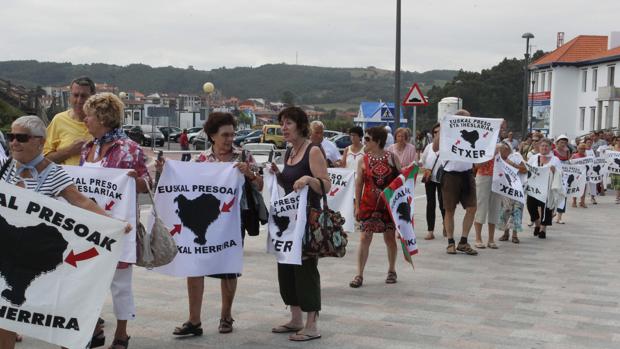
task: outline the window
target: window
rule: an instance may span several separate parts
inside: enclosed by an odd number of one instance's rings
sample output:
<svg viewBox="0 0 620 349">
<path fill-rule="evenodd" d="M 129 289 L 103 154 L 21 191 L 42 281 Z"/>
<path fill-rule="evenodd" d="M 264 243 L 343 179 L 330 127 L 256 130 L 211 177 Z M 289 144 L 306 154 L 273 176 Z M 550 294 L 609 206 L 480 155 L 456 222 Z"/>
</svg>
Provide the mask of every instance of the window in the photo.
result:
<svg viewBox="0 0 620 349">
<path fill-rule="evenodd" d="M 585 130 L 585 112 L 586 108 L 584 107 L 580 107 L 580 112 L 579 125 L 579 129 L 581 130 Z"/>
<path fill-rule="evenodd" d="M 586 92 L 587 82 L 587 70 L 582 70 L 582 84 L 581 88 L 582 92 Z"/>
<path fill-rule="evenodd" d="M 615 65 L 609 65 L 608 68 L 608 86 L 614 86 L 614 85 Z"/>
<path fill-rule="evenodd" d="M 596 107 L 590 107 L 590 118 L 589 123 L 590 125 L 589 130 L 594 130 L 594 126 L 596 115 Z"/>
<path fill-rule="evenodd" d="M 538 92 L 542 92 L 546 91 L 545 87 L 546 81 L 546 73 L 544 72 L 542 72 L 540 78 L 540 91 Z"/>
<path fill-rule="evenodd" d="M 597 84 L 598 70 L 597 68 L 593 68 L 592 73 L 592 91 L 597 91 Z"/>
<path fill-rule="evenodd" d="M 552 87 L 552 71 L 549 71 L 548 74 L 548 91 L 551 91 Z"/>
</svg>

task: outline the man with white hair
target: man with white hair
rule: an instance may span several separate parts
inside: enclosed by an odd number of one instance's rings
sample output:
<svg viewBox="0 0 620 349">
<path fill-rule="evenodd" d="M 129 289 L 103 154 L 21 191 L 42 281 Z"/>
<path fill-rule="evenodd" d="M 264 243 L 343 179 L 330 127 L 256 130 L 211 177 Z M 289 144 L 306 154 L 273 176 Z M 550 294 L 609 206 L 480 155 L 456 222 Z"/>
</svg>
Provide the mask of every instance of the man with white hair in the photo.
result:
<svg viewBox="0 0 620 349">
<path fill-rule="evenodd" d="M 394 144 L 394 138 L 392 134 L 392 130 L 390 126 L 386 124 L 385 129 L 387 132 L 387 137 L 385 145 L 385 149 Z"/>
<path fill-rule="evenodd" d="M 320 145 L 324 152 L 326 158 L 328 162 L 329 167 L 339 167 L 340 165 L 341 156 L 340 152 L 334 142 L 324 138 L 324 124 L 320 121 L 317 120 L 310 123 L 310 128 L 311 132 L 310 139 L 313 144 Z"/>
</svg>

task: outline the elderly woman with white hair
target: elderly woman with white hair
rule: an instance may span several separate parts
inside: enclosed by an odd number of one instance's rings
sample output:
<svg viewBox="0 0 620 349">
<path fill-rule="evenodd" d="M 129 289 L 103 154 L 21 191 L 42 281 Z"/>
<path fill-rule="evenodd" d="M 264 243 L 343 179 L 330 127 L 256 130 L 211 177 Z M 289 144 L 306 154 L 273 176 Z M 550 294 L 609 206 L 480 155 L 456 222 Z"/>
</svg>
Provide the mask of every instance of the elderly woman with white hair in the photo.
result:
<svg viewBox="0 0 620 349">
<path fill-rule="evenodd" d="M 71 204 L 98 214 L 105 215 L 105 211 L 99 207 L 91 200 L 79 192 L 71 177 L 59 166 L 45 158 L 42 153 L 46 135 L 46 128 L 40 117 L 30 115 L 21 117 L 12 122 L 11 132 L 7 134 L 8 143 L 12 154 L 12 158 L 0 160 L 0 180 L 51 197 L 62 197 Z M 0 349 L 14 349 L 17 334 L 0 328 Z"/>
</svg>

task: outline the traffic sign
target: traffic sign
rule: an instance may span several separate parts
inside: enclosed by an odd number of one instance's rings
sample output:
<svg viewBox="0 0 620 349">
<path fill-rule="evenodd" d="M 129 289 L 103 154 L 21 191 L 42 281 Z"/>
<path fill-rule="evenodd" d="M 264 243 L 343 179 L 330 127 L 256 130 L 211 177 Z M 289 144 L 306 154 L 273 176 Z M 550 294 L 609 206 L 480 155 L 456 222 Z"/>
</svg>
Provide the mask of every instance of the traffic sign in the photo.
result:
<svg viewBox="0 0 620 349">
<path fill-rule="evenodd" d="M 428 106 L 428 102 L 422 93 L 417 83 L 414 83 L 407 94 L 402 104 L 404 106 Z"/>
</svg>

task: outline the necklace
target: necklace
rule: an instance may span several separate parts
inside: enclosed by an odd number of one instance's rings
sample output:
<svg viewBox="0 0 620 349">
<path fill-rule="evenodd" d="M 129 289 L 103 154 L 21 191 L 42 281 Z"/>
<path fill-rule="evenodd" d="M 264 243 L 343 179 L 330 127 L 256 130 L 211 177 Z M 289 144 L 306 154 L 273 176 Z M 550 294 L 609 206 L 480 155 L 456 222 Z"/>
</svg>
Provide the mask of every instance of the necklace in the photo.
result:
<svg viewBox="0 0 620 349">
<path fill-rule="evenodd" d="M 298 154 L 301 149 L 306 143 L 305 139 L 297 148 L 296 150 L 294 146 L 291 149 L 291 153 L 289 159 L 294 159 L 297 154 Z"/>
</svg>

